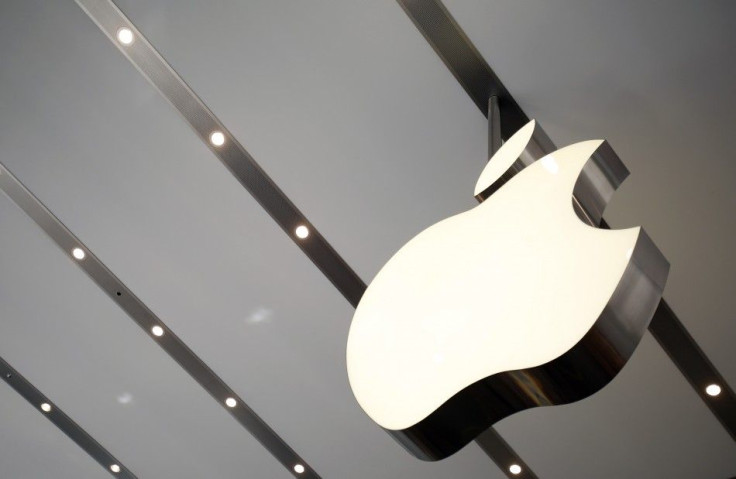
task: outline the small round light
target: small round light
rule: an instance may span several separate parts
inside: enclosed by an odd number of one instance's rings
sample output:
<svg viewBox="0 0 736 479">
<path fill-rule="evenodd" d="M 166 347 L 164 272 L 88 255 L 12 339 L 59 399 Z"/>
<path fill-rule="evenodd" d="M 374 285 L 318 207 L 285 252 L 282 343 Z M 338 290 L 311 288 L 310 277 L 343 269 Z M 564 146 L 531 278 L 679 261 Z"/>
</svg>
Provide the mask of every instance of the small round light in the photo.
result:
<svg viewBox="0 0 736 479">
<path fill-rule="evenodd" d="M 84 251 L 80 248 L 74 248 L 72 252 L 72 254 L 76 259 L 80 260 L 84 259 L 86 255 Z"/>
<path fill-rule="evenodd" d="M 309 230 L 306 226 L 302 225 L 300 225 L 295 229 L 295 233 L 298 238 L 303 239 L 307 238 L 309 235 Z"/>
<path fill-rule="evenodd" d="M 521 473 L 522 471 L 522 467 L 517 464 L 512 464 L 509 468 L 509 472 L 512 474 L 517 475 Z"/>
<path fill-rule="evenodd" d="M 301 464 L 296 464 L 294 467 L 294 471 L 299 474 L 301 474 L 305 471 L 305 467 Z"/>
<path fill-rule="evenodd" d="M 719 395 L 720 394 L 722 390 L 720 386 L 716 384 L 711 384 L 707 386 L 705 390 L 707 394 L 714 397 Z"/>
<path fill-rule="evenodd" d="M 237 405 L 237 401 L 233 398 L 232 397 L 228 397 L 225 401 L 225 403 L 228 407 L 233 408 Z"/>
<path fill-rule="evenodd" d="M 220 131 L 215 131 L 210 135 L 210 139 L 211 143 L 215 146 L 222 146 L 225 142 L 225 138 L 224 134 Z"/>
<path fill-rule="evenodd" d="M 164 333 L 164 331 L 162 327 L 157 325 L 155 326 L 153 326 L 151 330 L 152 334 L 158 337 L 162 336 Z"/>
<path fill-rule="evenodd" d="M 120 466 L 116 464 L 112 464 L 110 467 L 110 470 L 114 473 L 119 473 L 121 470 Z"/>
<path fill-rule="evenodd" d="M 46 403 L 42 403 L 40 406 L 40 407 L 42 411 L 47 413 L 51 411 L 52 408 L 50 404 Z"/>
<path fill-rule="evenodd" d="M 133 43 L 134 39 L 134 34 L 130 29 L 126 27 L 121 27 L 117 32 L 117 37 L 120 42 L 125 45 L 129 45 Z"/>
</svg>

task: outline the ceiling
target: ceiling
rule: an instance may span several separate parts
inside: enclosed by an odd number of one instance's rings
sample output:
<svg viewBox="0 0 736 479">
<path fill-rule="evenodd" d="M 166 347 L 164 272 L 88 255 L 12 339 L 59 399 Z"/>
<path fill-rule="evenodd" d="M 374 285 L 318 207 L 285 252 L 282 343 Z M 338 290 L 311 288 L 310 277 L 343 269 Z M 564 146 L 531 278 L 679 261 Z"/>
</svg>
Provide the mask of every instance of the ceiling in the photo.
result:
<svg viewBox="0 0 736 479">
<path fill-rule="evenodd" d="M 0 160 L 324 478 L 501 478 L 505 476 L 474 443 L 446 461 L 425 464 L 409 456 L 361 411 L 348 388 L 344 354 L 352 307 L 219 162 L 178 114 L 147 82 L 73 1 L 5 0 L 0 7 Z M 487 153 L 486 120 L 395 1 L 259 0 L 235 1 L 118 0 L 117 4 L 364 280 L 368 281 L 397 249 L 426 226 L 475 205 L 471 192 Z M 605 136 L 632 172 L 605 215 L 614 228 L 642 224 L 673 265 L 664 296 L 728 382 L 736 385 L 734 300 L 736 169 L 730 138 L 736 125 L 736 64 L 731 60 L 736 38 L 734 2 L 616 2 L 444 0 L 447 7 L 526 112 L 539 121 L 557 145 Z M 287 478 L 290 474 L 142 331 L 6 196 L 0 196 L 0 354 L 141 478 Z M 624 370 L 606 389 L 581 403 L 520 413 L 496 425 L 498 430 L 540 478 L 700 477 L 723 478 L 736 475 L 736 445 L 649 334 Z M 0 476 L 11 478 L 103 478 L 109 474 L 6 385 L 0 385 Z"/>
</svg>

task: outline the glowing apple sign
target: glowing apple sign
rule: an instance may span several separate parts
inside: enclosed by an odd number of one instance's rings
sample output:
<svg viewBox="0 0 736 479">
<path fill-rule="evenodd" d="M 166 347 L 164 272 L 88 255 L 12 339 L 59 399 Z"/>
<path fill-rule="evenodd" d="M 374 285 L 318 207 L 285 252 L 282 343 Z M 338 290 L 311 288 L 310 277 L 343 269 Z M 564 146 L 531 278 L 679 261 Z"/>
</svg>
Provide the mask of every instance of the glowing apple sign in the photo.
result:
<svg viewBox="0 0 736 479">
<path fill-rule="evenodd" d="M 351 325 L 347 348 L 347 369 L 352 390 L 364 411 L 419 459 L 438 460 L 459 450 L 498 420 L 530 407 L 568 403 L 588 396 L 605 386 L 622 368 L 643 335 L 661 296 L 670 266 L 642 229 L 605 230 L 584 223 L 573 209 L 573 191 L 580 211 L 599 212 L 628 172 L 604 140 L 586 141 L 557 150 L 526 167 L 510 179 L 510 168 L 521 169 L 519 158 L 536 129 L 533 120 L 507 141 L 486 166 L 476 187 L 476 195 L 486 190 L 495 192 L 478 206 L 427 228 L 402 247 L 377 274 L 362 298 Z M 601 216 L 589 214 L 593 222 Z"/>
</svg>

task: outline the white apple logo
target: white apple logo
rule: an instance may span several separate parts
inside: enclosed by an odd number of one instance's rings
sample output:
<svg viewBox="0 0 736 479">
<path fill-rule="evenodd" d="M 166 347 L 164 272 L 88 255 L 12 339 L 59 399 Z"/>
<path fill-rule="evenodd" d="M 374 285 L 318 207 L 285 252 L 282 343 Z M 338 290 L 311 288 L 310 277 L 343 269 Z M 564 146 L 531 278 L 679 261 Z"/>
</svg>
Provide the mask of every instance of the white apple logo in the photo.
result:
<svg viewBox="0 0 736 479">
<path fill-rule="evenodd" d="M 650 321 L 666 280 L 668 264 L 640 227 L 608 231 L 584 224 L 573 211 L 572 193 L 580 174 L 603 140 L 581 142 L 561 149 L 526 167 L 478 206 L 427 228 L 402 247 L 377 274 L 362 298 L 353 318 L 347 345 L 347 366 L 350 384 L 359 404 L 373 420 L 393 434 L 406 448 L 421 459 L 436 460 L 452 454 L 498 420 L 525 408 L 569 402 L 588 396 L 605 385 L 625 364 Z M 482 173 L 476 188 L 476 195 L 501 178 L 526 146 L 536 125 L 532 121 L 504 144 Z"/>
</svg>

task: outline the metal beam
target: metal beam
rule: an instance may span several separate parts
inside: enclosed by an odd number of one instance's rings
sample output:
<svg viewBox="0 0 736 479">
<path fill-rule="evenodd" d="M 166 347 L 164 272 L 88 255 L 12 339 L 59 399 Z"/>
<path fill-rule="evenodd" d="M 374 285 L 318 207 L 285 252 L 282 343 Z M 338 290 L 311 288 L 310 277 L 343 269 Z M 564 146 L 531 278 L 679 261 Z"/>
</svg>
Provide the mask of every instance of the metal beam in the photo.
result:
<svg viewBox="0 0 736 479">
<path fill-rule="evenodd" d="M 661 301 L 649 326 L 650 332 L 676 365 L 694 389 L 729 433 L 736 441 L 736 395 L 732 389 L 714 366 L 665 301 Z M 706 387 L 712 384 L 720 385 L 721 392 L 717 397 L 709 396 L 706 392 Z"/>
<path fill-rule="evenodd" d="M 105 448 L 53 402 L 1 357 L 0 358 L 0 374 L 3 380 L 27 401 L 35 409 L 40 411 L 56 426 L 109 473 L 120 479 L 137 479 L 136 475 Z M 41 409 L 43 404 L 49 405 L 48 410 Z"/>
<path fill-rule="evenodd" d="M 212 152 L 294 241 L 353 306 L 357 306 L 366 285 L 275 183 L 261 168 L 254 159 L 185 82 L 117 7 L 111 0 L 76 0 L 78 4 L 139 71 L 183 117 Z M 134 41 L 127 45 L 120 42 L 116 36 L 121 28 L 128 28 L 133 33 Z M 220 146 L 214 146 L 210 140 L 212 132 L 222 132 L 225 142 Z M 297 236 L 296 228 L 305 225 L 309 230 L 309 237 L 302 239 Z"/>
<path fill-rule="evenodd" d="M 484 115 L 488 114 L 488 99 L 495 95 L 499 102 L 502 135 L 506 140 L 530 120 L 454 19 L 440 0 L 397 0 L 408 16 L 442 60 Z"/>
<path fill-rule="evenodd" d="M 517 479 L 538 479 L 538 477 L 524 461 L 518 456 L 507 442 L 492 428 L 490 428 L 480 435 L 475 441 L 485 453 L 496 463 L 498 467 L 508 475 Z M 519 466 L 520 471 L 515 473 L 511 473 L 511 468 L 515 465 Z"/>
</svg>

